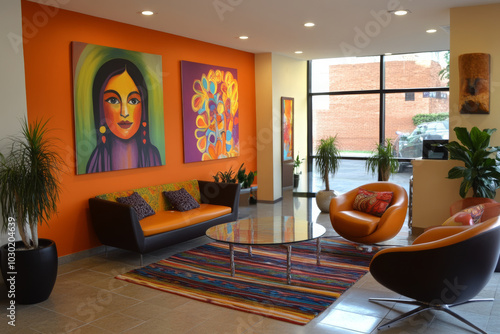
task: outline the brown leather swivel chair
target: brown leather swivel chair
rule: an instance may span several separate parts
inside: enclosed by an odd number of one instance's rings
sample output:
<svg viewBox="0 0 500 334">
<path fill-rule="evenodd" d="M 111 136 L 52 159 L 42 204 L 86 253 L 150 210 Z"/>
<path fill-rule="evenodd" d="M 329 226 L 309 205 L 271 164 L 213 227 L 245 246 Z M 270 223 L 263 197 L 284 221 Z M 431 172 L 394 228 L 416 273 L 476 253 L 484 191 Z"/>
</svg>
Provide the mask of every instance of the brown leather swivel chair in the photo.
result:
<svg viewBox="0 0 500 334">
<path fill-rule="evenodd" d="M 463 226 L 445 226 L 426 231 L 415 240 L 412 245 L 403 247 L 387 248 L 377 253 L 373 258 L 370 265 L 370 272 L 377 281 L 387 288 L 413 300 L 377 298 L 370 298 L 369 301 L 396 302 L 419 306 L 382 325 L 378 329 L 390 327 L 394 323 L 426 310 L 431 309 L 444 311 L 467 324 L 482 333 L 486 332 L 449 309 L 455 306 L 471 302 L 486 301 L 492 301 L 492 298 L 484 299 L 473 299 L 485 286 L 492 276 L 500 254 L 500 217 L 494 217 L 480 224 L 467 228 Z"/>
<path fill-rule="evenodd" d="M 374 244 L 391 239 L 398 234 L 402 227 L 406 218 L 408 203 L 408 197 L 405 189 L 399 185 L 389 182 L 375 182 L 358 187 L 332 199 L 330 205 L 330 218 L 332 226 L 337 233 L 342 237 L 351 241 L 363 244 Z M 371 191 L 389 191 L 393 192 L 393 197 L 389 206 L 382 216 L 378 217 L 370 214 L 354 210 L 353 203 L 358 193 L 359 187 Z"/>
</svg>

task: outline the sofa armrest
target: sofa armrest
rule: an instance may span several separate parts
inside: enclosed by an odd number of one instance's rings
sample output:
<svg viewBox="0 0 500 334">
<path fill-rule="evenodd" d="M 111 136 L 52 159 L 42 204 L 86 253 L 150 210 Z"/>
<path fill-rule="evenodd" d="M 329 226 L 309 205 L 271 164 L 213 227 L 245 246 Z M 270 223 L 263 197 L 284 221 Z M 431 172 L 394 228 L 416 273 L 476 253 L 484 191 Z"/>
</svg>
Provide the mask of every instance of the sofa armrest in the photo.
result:
<svg viewBox="0 0 500 334">
<path fill-rule="evenodd" d="M 135 210 L 129 205 L 111 201 L 95 198 L 89 198 L 89 206 L 92 224 L 100 242 L 105 245 L 124 249 L 141 253 L 144 248 L 144 235 Z"/>
<path fill-rule="evenodd" d="M 239 206 L 240 186 L 239 184 L 231 183 L 221 183 L 210 181 L 204 181 L 198 180 L 199 185 L 201 198 L 201 203 L 220 205 L 231 207 L 232 213 L 237 215 Z"/>
</svg>

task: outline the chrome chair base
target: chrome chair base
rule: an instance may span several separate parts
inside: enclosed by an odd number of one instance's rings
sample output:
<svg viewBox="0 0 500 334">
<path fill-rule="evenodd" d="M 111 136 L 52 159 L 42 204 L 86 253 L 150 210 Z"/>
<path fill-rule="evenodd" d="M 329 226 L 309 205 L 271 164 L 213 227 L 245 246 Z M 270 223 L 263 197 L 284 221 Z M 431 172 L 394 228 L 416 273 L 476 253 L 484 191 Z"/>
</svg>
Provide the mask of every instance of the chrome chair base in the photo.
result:
<svg viewBox="0 0 500 334">
<path fill-rule="evenodd" d="M 408 300 L 385 298 L 369 298 L 369 301 L 374 302 L 380 301 L 381 302 L 391 302 L 407 304 L 414 305 L 418 306 L 418 307 L 393 319 L 377 328 L 379 330 L 389 328 L 393 324 L 399 321 L 404 320 L 412 316 L 427 310 L 436 310 L 443 311 L 449 314 L 459 320 L 470 326 L 478 331 L 483 334 L 487 334 L 485 331 L 479 328 L 461 316 L 449 309 L 452 307 L 469 303 L 476 302 L 493 301 L 493 298 L 474 299 L 461 303 L 448 305 L 430 304 L 413 300 Z"/>
</svg>

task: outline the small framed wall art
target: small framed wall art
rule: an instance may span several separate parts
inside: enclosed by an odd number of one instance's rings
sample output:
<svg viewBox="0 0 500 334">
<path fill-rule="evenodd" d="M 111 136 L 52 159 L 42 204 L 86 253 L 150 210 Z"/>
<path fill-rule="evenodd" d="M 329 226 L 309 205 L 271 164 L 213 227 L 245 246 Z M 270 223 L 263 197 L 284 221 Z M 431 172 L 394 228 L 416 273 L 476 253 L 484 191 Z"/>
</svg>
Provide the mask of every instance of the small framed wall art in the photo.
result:
<svg viewBox="0 0 500 334">
<path fill-rule="evenodd" d="M 282 97 L 281 100 L 282 124 L 282 160 L 285 161 L 293 160 L 293 140 L 294 118 L 294 98 L 288 97 Z"/>
</svg>

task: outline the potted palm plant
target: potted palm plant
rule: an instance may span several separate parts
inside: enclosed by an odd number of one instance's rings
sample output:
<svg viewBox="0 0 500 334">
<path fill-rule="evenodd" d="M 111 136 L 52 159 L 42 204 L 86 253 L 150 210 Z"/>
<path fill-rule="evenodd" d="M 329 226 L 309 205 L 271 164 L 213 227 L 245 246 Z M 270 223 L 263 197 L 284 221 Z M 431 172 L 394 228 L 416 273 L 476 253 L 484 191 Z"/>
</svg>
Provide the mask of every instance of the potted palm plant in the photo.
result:
<svg viewBox="0 0 500 334">
<path fill-rule="evenodd" d="M 495 158 L 493 154 L 500 150 L 500 146 L 490 146 L 490 137 L 497 129 L 485 129 L 481 131 L 477 127 L 473 127 L 470 132 L 465 127 L 454 127 L 457 139 L 461 142 L 453 141 L 445 145 L 448 150 L 450 159 L 464 162 L 462 166 L 456 166 L 449 170 L 448 175 L 448 179 L 454 179 L 463 178 L 458 191 L 463 200 L 467 195 L 470 189 L 472 189 L 472 197 L 476 197 L 493 199 L 496 195 L 496 190 L 500 185 L 500 169 L 498 152 Z"/>
<path fill-rule="evenodd" d="M 399 169 L 399 162 L 395 156 L 394 147 L 390 139 L 386 139 L 385 144 L 377 144 L 376 149 L 372 154 L 366 161 L 366 168 L 367 172 L 371 172 L 373 174 L 378 173 L 378 181 L 388 181 L 391 174 L 396 173 Z"/>
<path fill-rule="evenodd" d="M 15 292 L 12 296 L 16 303 L 25 304 L 31 304 L 40 302 L 48 298 L 54 286 L 57 274 L 58 259 L 56 246 L 53 240 L 38 238 L 38 225 L 47 222 L 57 210 L 57 203 L 59 199 L 60 186 L 59 175 L 64 165 L 64 161 L 55 150 L 54 139 L 48 138 L 47 121 L 37 121 L 31 124 L 24 120 L 20 137 L 11 137 L 10 152 L 6 155 L 0 154 L 0 206 L 2 213 L 4 231 L 7 231 L 8 243 L 0 248 L 1 256 L 1 271 L 7 286 L 11 286 L 11 282 L 15 282 Z M 15 241 L 16 232 L 21 237 L 21 241 Z"/>
<path fill-rule="evenodd" d="M 298 153 L 294 162 L 294 166 L 293 164 L 294 170 L 294 180 L 293 187 L 296 188 L 297 188 L 299 183 L 301 171 L 299 169 L 305 158 L 300 159 L 300 157 Z"/>
<path fill-rule="evenodd" d="M 337 194 L 334 190 L 330 190 L 329 178 L 330 174 L 333 176 L 339 168 L 340 162 L 340 152 L 337 146 L 337 138 L 331 136 L 325 139 L 321 139 L 320 144 L 317 149 L 316 161 L 315 163 L 319 174 L 322 178 L 325 185 L 325 190 L 318 191 L 316 195 L 316 202 L 319 209 L 323 212 L 329 212 L 329 209 L 331 198 L 337 196 Z"/>
</svg>

